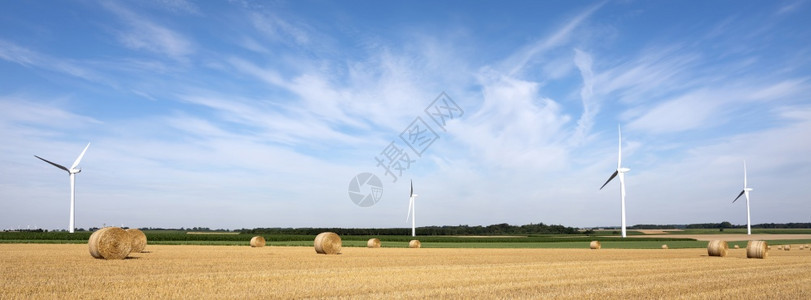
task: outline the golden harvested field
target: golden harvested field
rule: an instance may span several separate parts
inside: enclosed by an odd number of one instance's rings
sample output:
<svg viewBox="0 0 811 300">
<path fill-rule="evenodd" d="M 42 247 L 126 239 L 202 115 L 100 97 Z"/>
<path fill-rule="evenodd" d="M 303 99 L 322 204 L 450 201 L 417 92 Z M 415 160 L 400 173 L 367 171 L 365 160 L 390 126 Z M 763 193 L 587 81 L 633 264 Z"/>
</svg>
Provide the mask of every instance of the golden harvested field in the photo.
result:
<svg viewBox="0 0 811 300">
<path fill-rule="evenodd" d="M 88 245 L 0 244 L 0 299 L 93 298 L 383 298 L 399 297 L 408 298 L 440 297 L 451 298 L 767 298 L 808 299 L 811 294 L 811 250 L 778 251 L 773 248 L 766 260 L 745 258 L 745 249 L 730 249 L 727 257 L 708 257 L 705 249 L 634 250 L 620 249 L 472 249 L 344 248 L 341 255 L 317 255 L 312 247 L 188 246 L 147 245 L 149 253 L 131 254 L 132 259 L 111 261 L 93 259 L 88 253 Z"/>
</svg>

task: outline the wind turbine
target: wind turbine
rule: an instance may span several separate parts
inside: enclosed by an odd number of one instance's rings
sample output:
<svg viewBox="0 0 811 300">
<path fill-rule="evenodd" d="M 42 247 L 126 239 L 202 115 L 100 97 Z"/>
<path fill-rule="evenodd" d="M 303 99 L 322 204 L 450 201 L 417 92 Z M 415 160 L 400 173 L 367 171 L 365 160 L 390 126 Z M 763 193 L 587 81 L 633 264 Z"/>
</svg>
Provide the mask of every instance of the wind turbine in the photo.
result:
<svg viewBox="0 0 811 300">
<path fill-rule="evenodd" d="M 69 231 L 70 233 L 74 233 L 74 224 L 75 216 L 74 218 L 75 196 L 75 174 L 80 173 L 82 168 L 77 168 L 86 151 L 89 147 L 90 143 L 87 144 L 87 145 L 71 166 L 70 168 L 66 168 L 65 166 L 49 161 L 41 157 L 34 155 L 35 157 L 69 173 L 70 178 L 71 198 L 70 210 Z"/>
<path fill-rule="evenodd" d="M 410 216 L 412 223 L 412 237 L 415 237 L 415 199 L 418 195 L 413 193 L 413 181 L 411 181 L 411 188 L 410 193 L 409 208 L 407 218 L 406 220 L 407 222 Z"/>
<path fill-rule="evenodd" d="M 626 237 L 626 221 L 625 202 L 626 190 L 625 192 L 624 173 L 630 172 L 630 168 L 623 168 L 621 165 L 622 154 L 621 151 L 621 129 L 618 124 L 619 138 L 619 146 L 618 165 L 616 170 L 610 177 L 603 185 L 600 189 L 601 190 L 612 180 L 619 175 L 619 178 L 621 186 L 621 220 L 622 229 L 621 231 L 623 239 Z"/>
<path fill-rule="evenodd" d="M 753 190 L 753 189 L 748 187 L 747 185 L 746 164 L 744 159 L 744 184 L 743 189 L 733 201 L 734 204 L 741 196 L 745 195 L 747 207 L 747 235 L 751 235 L 750 209 L 749 192 Z"/>
</svg>

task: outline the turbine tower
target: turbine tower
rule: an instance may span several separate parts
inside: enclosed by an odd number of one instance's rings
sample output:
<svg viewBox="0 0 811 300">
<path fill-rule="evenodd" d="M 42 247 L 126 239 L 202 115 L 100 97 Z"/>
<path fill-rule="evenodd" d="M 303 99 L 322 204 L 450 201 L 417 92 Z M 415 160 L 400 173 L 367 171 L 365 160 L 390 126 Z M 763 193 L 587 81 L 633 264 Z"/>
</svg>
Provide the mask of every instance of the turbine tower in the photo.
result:
<svg viewBox="0 0 811 300">
<path fill-rule="evenodd" d="M 753 190 L 753 189 L 748 187 L 747 184 L 746 164 L 744 159 L 743 165 L 744 163 L 744 184 L 743 189 L 733 201 L 734 204 L 741 196 L 745 195 L 747 208 L 747 234 L 751 236 L 751 230 L 750 209 L 749 192 Z"/>
<path fill-rule="evenodd" d="M 625 238 L 626 236 L 626 218 L 625 199 L 626 193 L 625 189 L 624 174 L 631 170 L 628 168 L 623 168 L 621 165 L 622 154 L 621 151 L 621 129 L 619 125 L 618 126 L 619 136 L 618 165 L 616 170 L 610 177 L 603 185 L 600 189 L 601 190 L 612 180 L 619 175 L 619 178 L 621 186 L 621 220 L 622 230 L 621 228 L 622 237 Z"/>
<path fill-rule="evenodd" d="M 34 155 L 35 157 L 69 173 L 71 194 L 70 197 L 71 200 L 70 207 L 69 233 L 74 233 L 74 227 L 75 216 L 74 212 L 75 202 L 75 175 L 81 172 L 81 168 L 77 168 L 86 151 L 89 147 L 90 143 L 87 144 L 87 145 L 78 157 L 71 166 L 70 168 L 66 168 L 65 166 L 49 161 L 41 157 Z"/>
<path fill-rule="evenodd" d="M 408 221 L 409 217 L 411 218 L 412 224 L 412 237 L 415 237 L 415 199 L 418 195 L 413 193 L 413 182 L 412 180 L 411 185 L 409 207 L 408 213 L 406 221 Z"/>
</svg>

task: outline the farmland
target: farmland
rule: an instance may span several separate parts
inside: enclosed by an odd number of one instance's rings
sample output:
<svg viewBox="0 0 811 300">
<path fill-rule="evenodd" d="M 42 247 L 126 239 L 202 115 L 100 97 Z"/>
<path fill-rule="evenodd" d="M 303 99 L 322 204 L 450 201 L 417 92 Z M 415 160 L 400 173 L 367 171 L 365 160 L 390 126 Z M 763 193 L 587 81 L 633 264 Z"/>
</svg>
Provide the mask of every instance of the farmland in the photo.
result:
<svg viewBox="0 0 811 300">
<path fill-rule="evenodd" d="M 667 244 L 671 249 L 684 248 L 706 248 L 708 239 L 723 239 L 729 241 L 731 246 L 737 245 L 745 248 L 747 240 L 754 239 L 766 240 L 773 245 L 793 243 L 798 244 L 811 244 L 811 235 L 808 230 L 799 230 L 785 229 L 772 234 L 756 231 L 755 235 L 749 237 L 744 234 L 714 234 L 719 231 L 698 230 L 669 232 L 665 234 L 647 235 L 630 230 L 632 237 L 624 239 L 602 233 L 596 236 L 565 234 L 521 236 L 419 236 L 424 248 L 587 248 L 590 241 L 599 240 L 604 248 L 645 249 L 658 249 L 663 244 Z M 222 234 L 210 233 L 205 234 L 160 230 L 151 231 L 145 230 L 150 245 L 248 245 L 253 234 L 240 234 L 232 232 Z M 72 234 L 64 232 L 0 232 L 0 243 L 65 243 L 86 244 L 91 232 L 79 232 Z M 412 236 L 380 236 L 344 235 L 342 238 L 344 247 L 365 247 L 369 238 L 380 238 L 384 248 L 406 248 Z M 315 235 L 262 234 L 269 246 L 312 246 Z"/>
<path fill-rule="evenodd" d="M 0 298 L 130 298 L 134 295 L 145 298 L 320 298 L 328 297 L 365 298 L 397 297 L 500 298 L 656 298 L 669 297 L 716 298 L 723 297 L 761 298 L 776 294 L 792 298 L 805 298 L 811 290 L 811 276 L 806 275 L 811 266 L 811 250 L 771 251 L 768 259 L 745 259 L 745 249 L 730 249 L 728 257 L 708 257 L 705 249 L 671 249 L 667 250 L 639 249 L 464 249 L 344 248 L 342 255 L 316 255 L 312 247 L 277 247 L 148 245 L 145 253 L 131 254 L 131 259 L 110 261 L 91 259 L 84 244 L 0 244 Z"/>
</svg>

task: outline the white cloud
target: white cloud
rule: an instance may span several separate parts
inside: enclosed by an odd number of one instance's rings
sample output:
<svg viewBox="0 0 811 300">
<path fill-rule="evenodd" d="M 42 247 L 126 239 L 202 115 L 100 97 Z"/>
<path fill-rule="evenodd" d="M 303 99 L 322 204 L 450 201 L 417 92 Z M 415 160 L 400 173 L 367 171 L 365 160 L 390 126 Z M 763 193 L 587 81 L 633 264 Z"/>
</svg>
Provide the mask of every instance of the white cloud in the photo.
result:
<svg viewBox="0 0 811 300">
<path fill-rule="evenodd" d="M 559 104 L 552 100 L 538 95 L 538 84 L 495 74 L 484 74 L 481 79 L 484 102 L 480 108 L 451 131 L 462 142 L 468 144 L 474 157 L 493 167 L 511 168 L 525 166 L 551 167 L 562 165 L 566 152 L 560 142 L 563 138 L 561 132 L 564 125 L 569 121 L 569 117 L 562 114 Z"/>
</svg>

